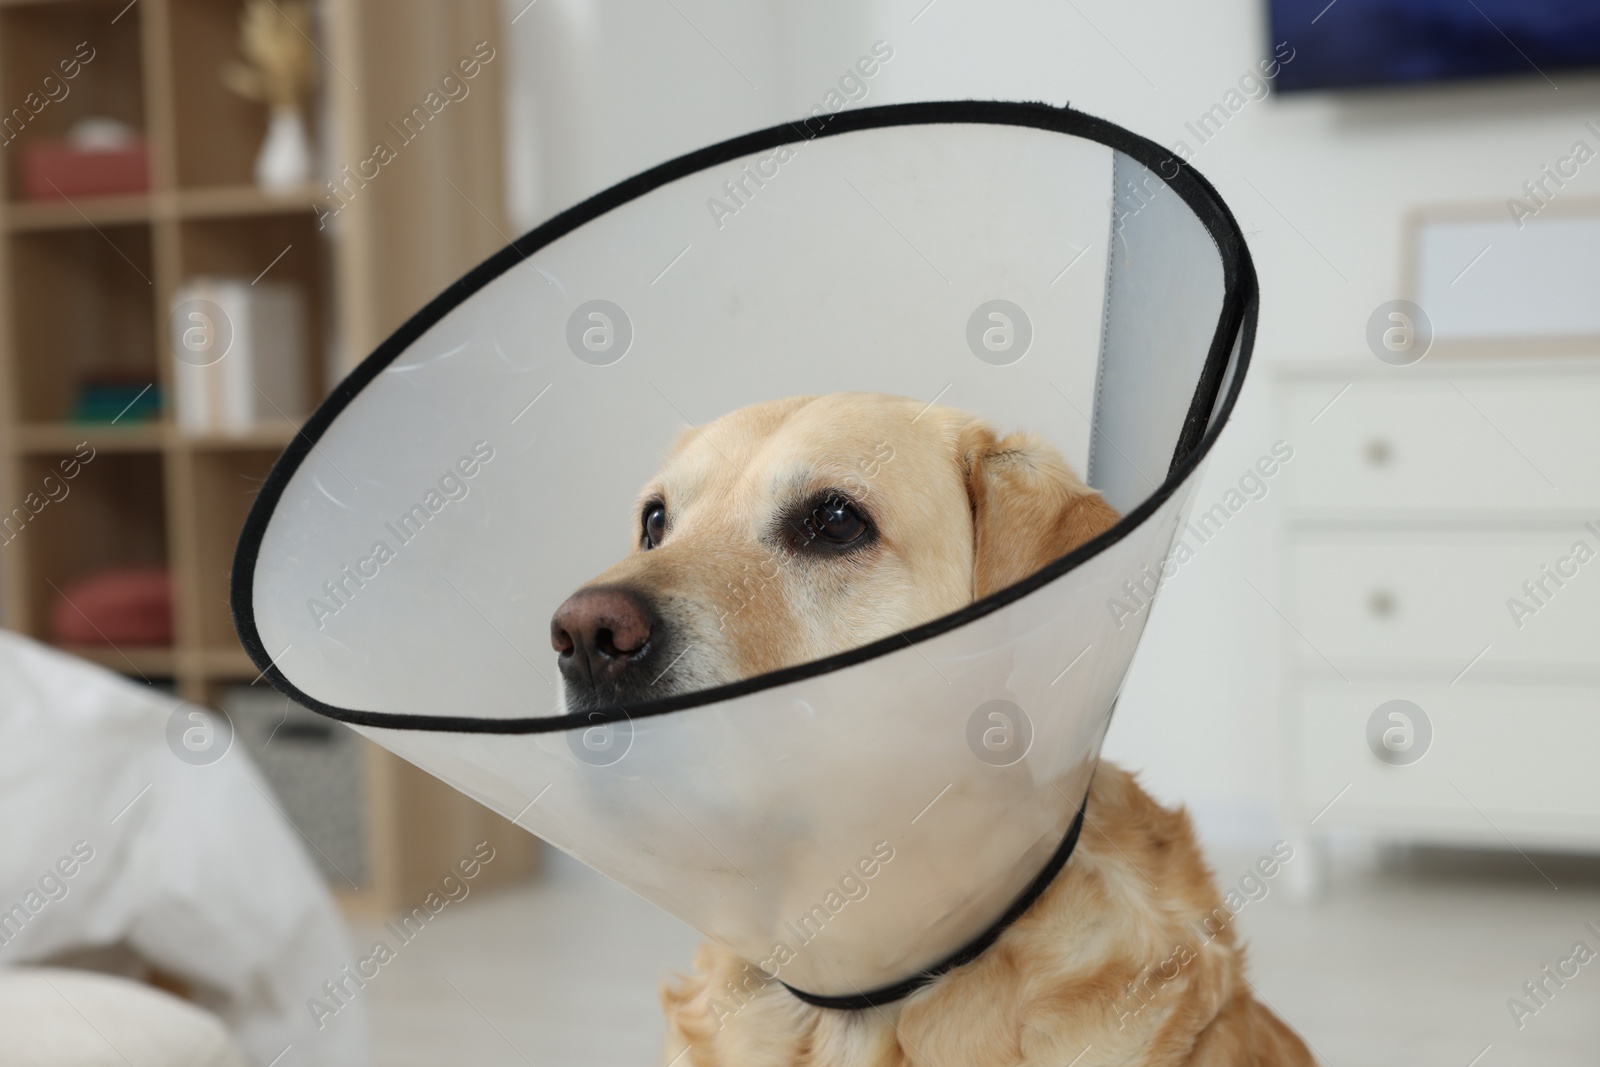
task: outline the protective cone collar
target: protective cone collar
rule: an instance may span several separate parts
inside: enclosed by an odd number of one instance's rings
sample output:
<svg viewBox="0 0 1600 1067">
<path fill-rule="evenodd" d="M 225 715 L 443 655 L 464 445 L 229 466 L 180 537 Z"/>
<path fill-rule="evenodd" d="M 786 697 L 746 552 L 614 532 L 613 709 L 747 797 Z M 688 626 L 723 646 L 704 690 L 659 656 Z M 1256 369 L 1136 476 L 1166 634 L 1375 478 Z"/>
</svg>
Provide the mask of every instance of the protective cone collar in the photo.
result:
<svg viewBox="0 0 1600 1067">
<path fill-rule="evenodd" d="M 275 465 L 248 519 L 235 561 L 232 596 L 237 632 L 264 676 L 297 702 L 340 720 L 661 906 L 817 1003 L 850 1008 L 897 996 L 984 947 L 1067 860 L 1110 714 L 1163 574 L 1169 577 L 1197 471 L 1238 396 L 1253 340 L 1258 290 L 1249 254 L 1230 212 L 1202 176 L 1155 143 L 1075 111 L 1022 103 L 947 102 L 860 109 L 752 133 L 684 156 L 617 185 L 540 226 L 466 275 L 406 323 L 334 391 Z M 681 431 L 757 401 L 849 390 L 931 399 L 1049 439 L 1124 517 L 1114 528 L 1022 581 L 943 618 L 844 653 L 732 684 L 584 714 L 565 714 L 548 636 L 550 614 L 573 590 L 627 553 L 636 535 L 635 496 Z"/>
</svg>

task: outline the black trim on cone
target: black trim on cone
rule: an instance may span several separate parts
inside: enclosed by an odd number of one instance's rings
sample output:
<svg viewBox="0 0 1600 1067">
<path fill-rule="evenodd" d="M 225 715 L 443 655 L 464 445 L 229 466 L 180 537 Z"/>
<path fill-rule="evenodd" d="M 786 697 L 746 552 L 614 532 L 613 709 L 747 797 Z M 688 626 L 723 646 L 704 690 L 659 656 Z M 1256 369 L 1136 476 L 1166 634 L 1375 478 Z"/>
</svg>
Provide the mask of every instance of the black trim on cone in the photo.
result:
<svg viewBox="0 0 1600 1067">
<path fill-rule="evenodd" d="M 236 631 L 251 660 L 274 687 L 310 709 L 351 725 L 405 730 L 512 735 L 563 731 L 652 716 L 716 703 L 852 666 L 954 630 L 1041 588 L 1120 541 L 1168 500 L 1208 453 L 1233 410 L 1249 364 L 1257 317 L 1258 293 L 1254 265 L 1236 220 L 1207 180 L 1168 149 L 1112 123 L 1073 110 L 1034 103 L 953 101 L 880 106 L 835 114 L 819 132 L 794 122 L 741 136 L 677 158 L 615 185 L 535 228 L 463 276 L 401 326 L 332 391 L 274 463 L 245 522 L 233 563 L 230 602 Z M 543 247 L 613 209 L 670 182 L 745 155 L 822 136 L 889 127 L 939 124 L 1007 125 L 1047 130 L 1091 140 L 1126 154 L 1153 171 L 1180 196 L 1216 242 L 1222 264 L 1224 292 L 1218 323 L 1166 478 L 1154 492 L 1107 531 L 1017 583 L 943 617 L 855 649 L 738 682 L 625 707 L 550 716 L 505 719 L 406 714 L 334 707 L 301 690 L 277 666 L 257 630 L 253 600 L 255 566 L 268 523 L 292 476 L 328 428 L 356 395 L 425 332 L 484 286 Z M 1236 340 L 1239 345 L 1238 366 L 1219 408 L 1218 396 Z"/>
<path fill-rule="evenodd" d="M 1006 912 L 983 933 L 947 958 L 905 981 L 866 992 L 841 996 L 827 996 L 811 994 L 782 983 L 788 991 L 803 1002 L 816 1007 L 839 1010 L 859 1010 L 878 1007 L 903 999 L 948 972 L 973 961 L 996 942 L 1004 931 L 1025 913 L 1050 885 L 1069 859 L 1076 846 L 1085 817 L 1087 802 L 1086 796 L 1063 840 L 1046 865 Z"/>
</svg>

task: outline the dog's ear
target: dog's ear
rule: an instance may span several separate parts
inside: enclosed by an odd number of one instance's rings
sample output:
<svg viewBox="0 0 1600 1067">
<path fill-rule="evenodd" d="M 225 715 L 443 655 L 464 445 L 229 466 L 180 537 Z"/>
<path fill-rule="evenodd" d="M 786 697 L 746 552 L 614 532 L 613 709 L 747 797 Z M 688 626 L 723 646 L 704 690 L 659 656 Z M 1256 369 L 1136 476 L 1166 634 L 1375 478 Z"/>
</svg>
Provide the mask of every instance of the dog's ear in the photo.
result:
<svg viewBox="0 0 1600 1067">
<path fill-rule="evenodd" d="M 963 429 L 960 440 L 960 457 L 965 473 L 974 526 L 973 597 L 979 599 L 1019 581 L 1115 524 L 1119 515 L 1097 492 L 1086 486 L 1054 448 L 1034 435 L 1018 433 L 999 440 L 989 427 L 975 422 Z"/>
</svg>

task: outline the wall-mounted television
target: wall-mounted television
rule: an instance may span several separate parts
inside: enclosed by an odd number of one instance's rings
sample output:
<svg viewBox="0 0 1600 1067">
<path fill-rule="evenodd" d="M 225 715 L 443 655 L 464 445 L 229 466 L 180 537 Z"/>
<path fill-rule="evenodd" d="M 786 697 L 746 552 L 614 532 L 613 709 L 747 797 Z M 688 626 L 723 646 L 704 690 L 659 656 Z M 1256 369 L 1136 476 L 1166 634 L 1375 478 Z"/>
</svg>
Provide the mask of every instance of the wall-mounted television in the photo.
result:
<svg viewBox="0 0 1600 1067">
<path fill-rule="evenodd" d="M 1600 3 L 1595 0 L 1332 0 L 1268 0 L 1273 43 L 1286 42 L 1294 48 L 1293 60 L 1283 65 L 1275 86 L 1282 92 L 1523 74 L 1554 79 L 1557 72 L 1600 65 Z"/>
</svg>

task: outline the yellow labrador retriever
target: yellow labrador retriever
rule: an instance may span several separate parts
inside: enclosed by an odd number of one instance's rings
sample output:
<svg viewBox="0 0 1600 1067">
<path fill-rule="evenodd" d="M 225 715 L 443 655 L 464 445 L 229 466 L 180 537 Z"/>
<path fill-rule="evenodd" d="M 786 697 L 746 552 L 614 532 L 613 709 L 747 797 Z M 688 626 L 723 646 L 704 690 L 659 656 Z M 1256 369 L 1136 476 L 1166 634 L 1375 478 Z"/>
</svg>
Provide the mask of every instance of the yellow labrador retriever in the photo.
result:
<svg viewBox="0 0 1600 1067">
<path fill-rule="evenodd" d="M 684 434 L 637 502 L 636 550 L 565 601 L 551 620 L 569 709 L 600 707 L 704 688 L 821 658 L 932 620 L 1021 579 L 1116 523 L 1117 515 L 1045 442 L 1023 433 L 1000 438 L 985 423 L 958 411 L 884 395 L 834 394 L 756 404 Z M 1186 813 L 1159 807 L 1127 773 L 1103 763 L 1091 789 L 1083 834 L 1069 862 L 1042 896 L 986 952 L 901 1001 L 876 1010 L 840 1011 L 809 1006 L 773 980 L 751 990 L 744 961 L 712 943 L 700 948 L 692 974 L 662 989 L 669 1032 L 664 1062 L 690 1067 L 1011 1067 L 1018 1065 L 1178 1067 L 1310 1067 L 1305 1044 L 1252 995 L 1227 910 L 1201 857 Z M 714 1007 L 737 987 L 743 1007 L 730 1016 Z"/>
</svg>

